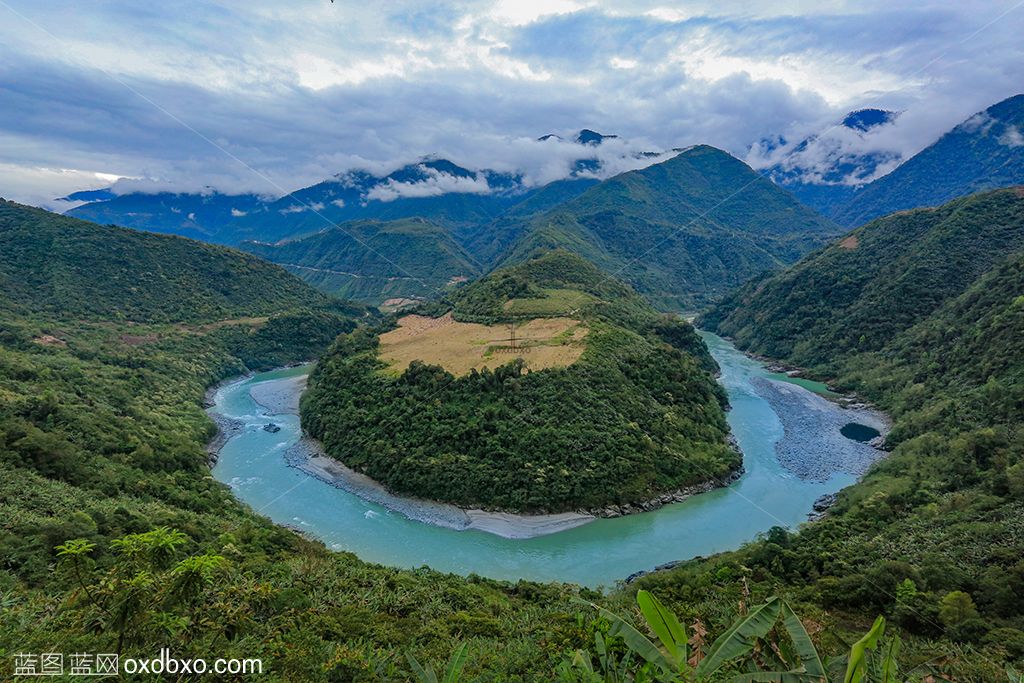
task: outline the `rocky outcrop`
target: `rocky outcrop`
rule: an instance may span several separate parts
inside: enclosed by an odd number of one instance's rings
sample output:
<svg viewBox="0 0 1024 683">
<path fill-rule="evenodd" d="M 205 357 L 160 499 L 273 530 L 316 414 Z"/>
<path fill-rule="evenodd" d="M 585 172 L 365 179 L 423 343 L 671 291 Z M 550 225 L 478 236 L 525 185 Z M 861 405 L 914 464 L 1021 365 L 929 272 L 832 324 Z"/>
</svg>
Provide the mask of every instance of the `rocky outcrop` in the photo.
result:
<svg viewBox="0 0 1024 683">
<path fill-rule="evenodd" d="M 652 511 L 660 508 L 668 504 L 681 502 L 692 496 L 730 485 L 742 476 L 744 469 L 742 465 L 727 476 L 710 480 L 674 491 L 665 493 L 647 500 L 619 505 L 614 504 L 586 510 L 580 510 L 579 513 L 604 518 L 614 518 L 626 515 Z"/>
</svg>

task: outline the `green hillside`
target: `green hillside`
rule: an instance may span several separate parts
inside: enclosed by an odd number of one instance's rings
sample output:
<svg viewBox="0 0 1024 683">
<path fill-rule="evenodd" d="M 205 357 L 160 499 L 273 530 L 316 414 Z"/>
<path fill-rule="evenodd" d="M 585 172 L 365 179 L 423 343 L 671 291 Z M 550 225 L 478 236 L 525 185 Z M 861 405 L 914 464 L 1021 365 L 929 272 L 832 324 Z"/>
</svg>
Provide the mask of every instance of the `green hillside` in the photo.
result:
<svg viewBox="0 0 1024 683">
<path fill-rule="evenodd" d="M 394 298 L 431 298 L 455 280 L 476 277 L 480 268 L 446 230 L 420 217 L 388 222 L 355 221 L 299 239 L 273 244 L 243 242 L 242 248 L 263 258 L 278 263 L 319 289 L 347 298 L 375 304 Z"/>
<path fill-rule="evenodd" d="M 513 263 L 554 247 L 563 247 L 579 253 L 649 297 L 657 306 L 678 310 L 716 299 L 756 274 L 789 263 L 837 233 L 837 227 L 727 153 L 709 146 L 696 146 L 667 161 L 611 178 L 543 214 L 528 219 L 523 235 L 504 257 L 504 263 Z"/>
<path fill-rule="evenodd" d="M 1024 658 L 1024 538 L 1020 524 L 1024 510 L 1024 227 L 1024 193 L 1018 188 L 973 195 L 938 207 L 897 214 L 871 222 L 790 269 L 752 284 L 705 315 L 700 323 L 735 338 L 740 347 L 810 368 L 810 373 L 870 399 L 888 411 L 896 421 L 886 443 L 893 450 L 856 485 L 843 491 L 827 518 L 794 534 L 780 532 L 713 563 L 655 579 L 669 586 L 693 585 L 717 571 L 717 562 L 772 574 L 828 609 L 879 609 L 910 633 L 933 638 L 942 636 L 983 649 L 993 658 Z M 953 603 L 968 607 L 965 612 L 951 612 Z M 992 672 L 976 680 L 999 680 Z"/>
<path fill-rule="evenodd" d="M 111 226 L 106 227 L 6 201 L 0 203 L 0 238 L 5 246 L 0 252 L 0 287 L 4 306 L 40 315 L 140 322 L 204 322 L 233 318 L 265 316 L 286 309 L 329 306 L 329 300 L 279 267 L 238 251 L 204 244 L 183 238 L 135 231 Z"/>
<path fill-rule="evenodd" d="M 548 211 L 572 199 L 601 182 L 592 178 L 569 178 L 552 182 L 528 193 L 522 200 L 512 206 L 491 222 L 482 225 L 468 226 L 453 229 L 453 235 L 480 263 L 495 264 L 514 242 L 520 239 L 529 226 L 529 219 Z"/>
<path fill-rule="evenodd" d="M 892 212 L 926 206 L 936 206 L 953 199 L 980 191 L 1024 183 L 1024 138 L 1020 137 L 1024 127 L 1024 93 L 1007 99 L 971 117 L 890 173 L 860 189 L 849 202 L 829 214 L 842 225 L 853 227 Z"/>
<path fill-rule="evenodd" d="M 566 251 L 557 251 L 491 275 L 457 292 L 451 303 L 456 319 L 495 322 L 510 318 L 573 318 L 586 326 L 585 349 L 577 362 L 528 372 L 524 356 L 500 366 L 456 377 L 439 366 L 415 361 L 396 377 L 378 356 L 379 334 L 360 331 L 342 336 L 316 368 L 302 406 L 303 423 L 332 456 L 401 493 L 459 504 L 527 511 L 561 511 L 615 504 L 638 503 L 681 487 L 725 477 L 740 464 L 740 456 L 727 445 L 722 392 L 707 368 L 715 364 L 689 324 L 658 315 L 628 288 L 609 279 L 588 262 Z"/>
<path fill-rule="evenodd" d="M 847 355 L 886 349 L 900 333 L 928 317 L 945 302 L 963 293 L 970 285 L 1012 253 L 1024 249 L 1024 195 L 1019 188 L 972 195 L 939 207 L 897 214 L 873 221 L 782 273 L 745 285 L 703 318 L 703 323 L 735 338 L 740 345 L 761 354 L 788 359 L 797 364 L 810 367 L 826 366 Z"/>
</svg>

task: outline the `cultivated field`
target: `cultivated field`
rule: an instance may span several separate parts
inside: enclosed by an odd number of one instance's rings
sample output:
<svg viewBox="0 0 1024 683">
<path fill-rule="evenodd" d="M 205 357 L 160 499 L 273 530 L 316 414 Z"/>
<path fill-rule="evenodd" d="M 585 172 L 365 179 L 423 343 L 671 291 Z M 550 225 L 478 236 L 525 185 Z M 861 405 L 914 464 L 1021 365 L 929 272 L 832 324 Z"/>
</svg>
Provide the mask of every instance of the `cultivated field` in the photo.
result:
<svg viewBox="0 0 1024 683">
<path fill-rule="evenodd" d="M 414 360 L 439 365 L 455 375 L 464 375 L 472 369 L 494 368 L 507 363 L 518 357 L 523 359 L 531 370 L 570 365 L 577 360 L 583 352 L 588 329 L 580 321 L 567 318 L 538 318 L 516 325 L 517 346 L 522 345 L 526 353 L 508 353 L 509 326 L 503 325 L 489 326 L 480 324 L 457 322 L 448 314 L 438 319 L 409 314 L 399 320 L 400 327 L 380 336 L 379 356 L 396 371 L 404 370 Z"/>
</svg>

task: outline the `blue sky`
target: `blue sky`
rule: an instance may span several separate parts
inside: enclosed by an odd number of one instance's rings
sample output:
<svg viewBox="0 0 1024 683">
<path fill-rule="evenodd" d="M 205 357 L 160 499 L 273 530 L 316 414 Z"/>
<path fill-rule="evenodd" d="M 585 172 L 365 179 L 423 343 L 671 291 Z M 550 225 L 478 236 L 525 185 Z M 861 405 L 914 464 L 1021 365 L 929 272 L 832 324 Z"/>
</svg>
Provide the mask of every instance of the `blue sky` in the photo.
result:
<svg viewBox="0 0 1024 683">
<path fill-rule="evenodd" d="M 536 183 L 563 175 L 572 155 L 565 145 L 536 143 L 545 132 L 568 134 L 583 127 L 621 135 L 620 149 L 664 149 L 708 142 L 745 158 L 749 146 L 765 136 L 784 133 L 792 137 L 823 129 L 853 107 L 877 106 L 906 112 L 878 144 L 905 157 L 972 113 L 1024 89 L 1024 2 L 779 1 L 775 2 L 593 2 L 586 0 L 361 3 L 342 0 L 142 3 L 124 0 L 65 3 L 0 0 L 0 195 L 40 205 L 72 190 L 103 186 L 123 176 L 122 186 L 280 193 L 357 166 L 385 170 L 429 153 L 471 166 L 523 171 Z"/>
</svg>

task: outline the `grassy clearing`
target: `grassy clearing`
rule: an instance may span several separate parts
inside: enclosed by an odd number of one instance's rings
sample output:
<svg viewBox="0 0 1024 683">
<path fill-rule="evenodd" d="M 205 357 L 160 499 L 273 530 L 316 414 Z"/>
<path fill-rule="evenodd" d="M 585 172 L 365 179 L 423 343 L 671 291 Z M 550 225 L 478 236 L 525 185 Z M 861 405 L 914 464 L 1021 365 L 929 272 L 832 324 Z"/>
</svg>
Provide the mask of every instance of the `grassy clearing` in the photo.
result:
<svg viewBox="0 0 1024 683">
<path fill-rule="evenodd" d="M 517 315 L 540 317 L 555 315 L 569 315 L 573 311 L 586 307 L 599 302 L 598 298 L 588 293 L 574 289 L 547 288 L 543 290 L 545 296 L 533 298 L 521 298 L 511 299 L 505 303 L 503 307 L 505 311 Z"/>
<path fill-rule="evenodd" d="M 571 365 L 583 354 L 588 328 L 579 321 L 568 318 L 538 318 L 516 325 L 516 337 L 528 351 L 519 355 L 501 351 L 508 346 L 509 328 L 503 325 L 490 326 L 481 324 L 456 322 L 449 313 L 439 318 L 411 315 L 400 318 L 398 328 L 380 336 L 379 356 L 396 372 L 401 372 L 414 360 L 441 366 L 456 376 L 465 375 L 473 369 L 494 368 L 507 363 L 515 357 L 522 357 L 530 370 Z"/>
</svg>

